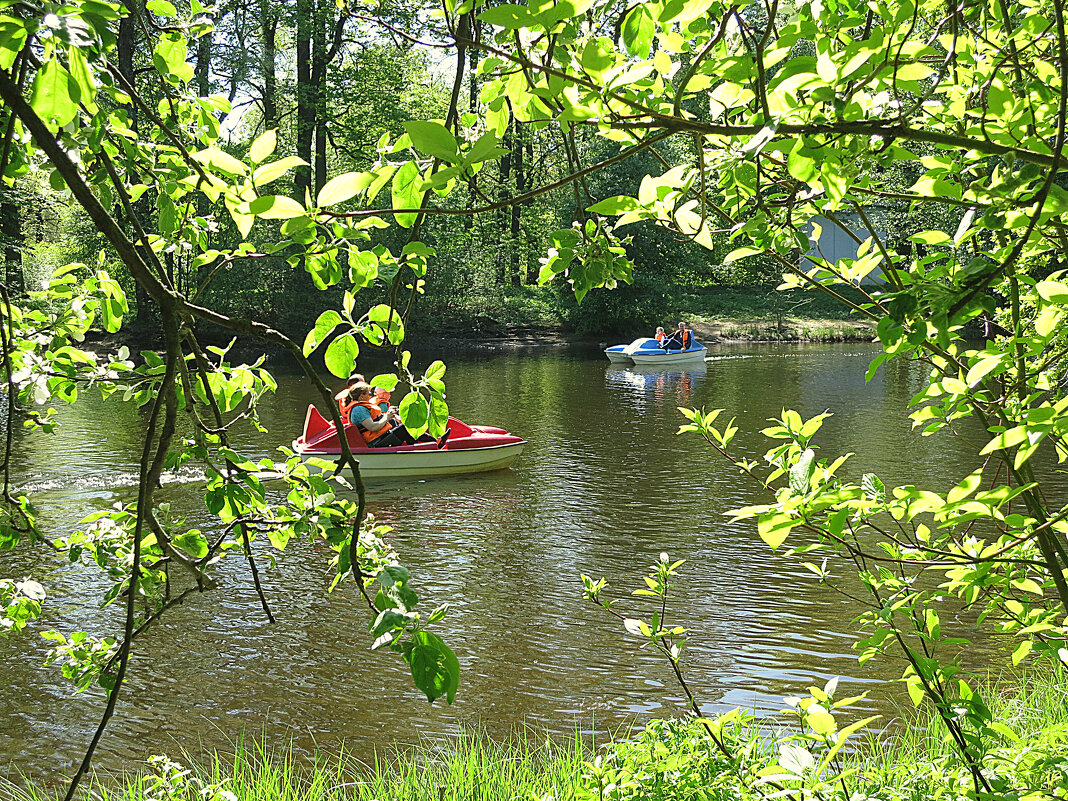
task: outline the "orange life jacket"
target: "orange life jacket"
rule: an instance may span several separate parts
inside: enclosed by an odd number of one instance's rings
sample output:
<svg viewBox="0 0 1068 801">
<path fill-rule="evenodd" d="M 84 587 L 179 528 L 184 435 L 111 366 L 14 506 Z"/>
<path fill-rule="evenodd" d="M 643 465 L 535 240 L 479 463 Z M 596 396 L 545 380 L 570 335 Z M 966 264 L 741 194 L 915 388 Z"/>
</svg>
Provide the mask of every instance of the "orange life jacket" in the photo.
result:
<svg viewBox="0 0 1068 801">
<path fill-rule="evenodd" d="M 356 401 L 344 398 L 339 400 L 339 412 L 343 425 L 349 425 L 351 422 L 351 410 L 356 405 Z M 373 399 L 373 403 L 382 403 L 388 405 L 392 394 L 383 389 L 379 388 L 375 392 Z"/>
<path fill-rule="evenodd" d="M 662 343 L 665 337 L 666 337 L 666 333 L 662 332 L 654 334 L 657 341 Z"/>
<path fill-rule="evenodd" d="M 692 333 L 688 328 L 682 332 L 682 349 L 684 350 L 688 349 L 691 345 L 692 341 Z"/>
<path fill-rule="evenodd" d="M 360 431 L 368 445 L 391 430 L 392 425 L 388 422 L 376 431 L 372 431 L 361 427 Z M 365 408 L 370 412 L 372 420 L 377 420 L 385 414 L 373 400 L 359 402 L 354 402 L 350 407 L 350 412 L 352 406 L 361 406 Z"/>
<path fill-rule="evenodd" d="M 340 417 L 343 425 L 350 425 L 350 420 L 351 410 L 356 404 L 356 402 L 346 396 L 338 401 Z"/>
</svg>

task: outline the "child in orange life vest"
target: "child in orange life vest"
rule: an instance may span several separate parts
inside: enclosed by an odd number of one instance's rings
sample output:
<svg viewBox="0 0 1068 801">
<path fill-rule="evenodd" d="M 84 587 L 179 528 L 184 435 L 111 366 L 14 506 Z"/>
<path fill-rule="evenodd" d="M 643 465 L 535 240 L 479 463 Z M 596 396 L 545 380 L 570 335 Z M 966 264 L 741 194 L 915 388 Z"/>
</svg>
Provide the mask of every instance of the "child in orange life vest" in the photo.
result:
<svg viewBox="0 0 1068 801">
<path fill-rule="evenodd" d="M 346 388 L 336 394 L 334 399 L 338 401 L 340 415 L 344 425 L 348 425 L 350 421 L 350 414 L 355 401 L 351 391 L 355 385 L 361 383 L 366 383 L 363 374 L 353 373 L 348 380 Z M 375 401 L 383 412 L 388 410 L 391 393 L 383 388 L 374 388 Z"/>
<path fill-rule="evenodd" d="M 658 342 L 662 344 L 666 336 L 665 329 L 662 327 L 656 327 L 655 338 Z"/>
</svg>

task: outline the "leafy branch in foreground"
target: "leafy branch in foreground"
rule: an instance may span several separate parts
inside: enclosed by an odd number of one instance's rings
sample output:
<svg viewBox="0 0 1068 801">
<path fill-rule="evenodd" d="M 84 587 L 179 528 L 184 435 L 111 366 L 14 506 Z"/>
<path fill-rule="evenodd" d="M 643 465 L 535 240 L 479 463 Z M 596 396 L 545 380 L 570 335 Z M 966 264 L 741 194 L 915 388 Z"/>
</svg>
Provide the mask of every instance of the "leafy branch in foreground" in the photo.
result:
<svg viewBox="0 0 1068 801">
<path fill-rule="evenodd" d="M 172 607 L 214 587 L 213 567 L 230 552 L 242 553 L 266 615 L 274 620 L 257 564 L 257 545 L 264 539 L 281 552 L 294 535 L 325 540 L 337 552 L 335 585 L 349 576 L 367 604 L 375 647 L 390 646 L 409 664 L 415 685 L 431 699 L 455 697 L 459 664 L 449 647 L 425 628 L 446 614 L 442 606 L 422 620 L 406 574 L 368 515 L 358 463 L 343 439 L 340 463 L 321 464 L 321 476 L 292 456 L 281 466 L 251 460 L 231 446 L 232 432 L 245 423 L 261 429 L 256 403 L 276 386 L 262 359 L 246 365 L 231 362 L 229 349 L 203 345 L 197 328 L 205 323 L 285 349 L 297 361 L 340 427 L 333 395 L 296 341 L 256 320 L 230 317 L 204 304 L 205 292 L 223 267 L 246 266 L 274 254 L 305 270 L 319 289 L 349 280 L 344 313 L 355 329 L 328 349 L 327 365 L 337 375 L 349 375 L 359 351 L 356 335 L 373 347 L 404 343 L 402 291 L 418 293 L 428 250 L 414 243 L 396 256 L 362 246 L 377 223 L 372 219 L 338 224 L 320 210 L 354 196 L 347 178 L 324 186 L 308 207 L 268 188 L 303 161 L 290 157 L 272 159 L 277 142 L 274 130 L 261 135 L 241 159 L 222 149 L 220 119 L 231 110 L 225 98 L 199 96 L 191 84 L 190 44 L 211 29 L 205 8 L 196 2 L 181 16 L 167 3 L 146 11 L 173 17 L 153 35 L 147 78 L 137 81 L 125 67 L 120 26 L 145 22 L 141 11 L 94 0 L 42 7 L 0 1 L 0 114 L 5 135 L 0 143 L 0 171 L 8 183 L 29 169 L 49 170 L 52 187 L 65 187 L 107 242 L 95 269 L 73 264 L 54 273 L 46 289 L 18 303 L 1 287 L 0 331 L 8 415 L 0 548 L 42 541 L 78 563 L 100 569 L 110 582 L 102 604 L 120 603 L 126 611 L 119 636 L 53 632 L 51 656 L 80 690 L 96 681 L 108 694 L 99 725 L 67 790 L 73 798 L 116 706 L 135 641 Z M 119 508 L 93 512 L 74 533 L 39 532 L 30 501 L 10 487 L 11 430 L 22 407 L 74 401 L 89 386 L 146 410 L 136 496 Z M 101 356 L 81 344 L 94 322 L 116 333 L 130 310 L 124 291 L 111 274 L 117 267 L 135 280 L 140 304 L 150 306 L 162 338 L 162 350 Z M 165 470 L 199 463 L 206 474 L 205 505 L 214 518 L 211 527 L 195 528 L 175 518 L 155 494 Z M 447 413 L 440 367 L 418 380 L 407 370 L 409 355 L 397 353 L 413 386 L 402 407 L 402 418 L 440 433 Z M 38 609 L 44 591 L 28 580 L 4 588 L 6 630 L 20 628 Z M 391 304 L 355 313 L 355 293 L 379 280 L 391 286 Z M 247 240 L 256 223 L 280 226 L 259 249 Z M 31 428 L 48 430 L 53 424 L 49 412 L 24 415 Z M 266 469 L 280 472 L 281 494 L 268 490 L 261 476 Z M 241 236 L 236 243 L 214 235 L 227 219 Z M 383 163 L 380 175 L 390 175 L 396 167 Z M 378 193 L 385 181 L 362 189 Z M 338 493 L 355 489 L 355 500 Z"/>
<path fill-rule="evenodd" d="M 582 575 L 585 597 L 621 621 L 626 632 L 645 641 L 640 647 L 652 646 L 669 662 L 694 719 L 677 757 L 676 771 L 707 773 L 701 764 L 682 771 L 684 764 L 697 758 L 713 761 L 716 777 L 699 791 L 714 797 L 721 792 L 733 797 L 743 792 L 762 798 L 823 799 L 828 791 L 840 788 L 845 798 L 851 797 L 848 782 L 859 771 L 844 767 L 839 755 L 848 738 L 881 717 L 870 716 L 840 728 L 836 712 L 862 700 L 867 694 L 835 700 L 838 679 L 831 679 L 823 688 L 811 687 L 808 696 L 787 698 L 788 713 L 797 720 L 797 730 L 776 739 L 766 753 L 756 753 L 747 733 L 753 724 L 752 715 L 737 708 L 710 720 L 703 715 L 697 697 L 683 674 L 682 657 L 686 628 L 666 625 L 669 601 L 683 560 L 672 561 L 664 552 L 644 580 L 646 587 L 632 591 L 632 597 L 648 599 L 653 606 L 648 618 L 626 616 L 615 608 L 619 602 L 604 600 L 605 580 Z M 641 780 L 630 772 L 636 768 L 643 773 L 653 767 L 642 760 L 633 766 L 620 759 L 625 748 L 615 750 L 606 758 L 598 757 L 588 766 L 587 779 L 597 788 L 590 798 L 629 798 L 632 787 Z M 668 734 L 671 740 L 678 734 L 670 722 L 658 721 L 641 739 L 649 741 Z M 699 741 L 706 739 L 711 744 L 701 749 Z"/>
</svg>

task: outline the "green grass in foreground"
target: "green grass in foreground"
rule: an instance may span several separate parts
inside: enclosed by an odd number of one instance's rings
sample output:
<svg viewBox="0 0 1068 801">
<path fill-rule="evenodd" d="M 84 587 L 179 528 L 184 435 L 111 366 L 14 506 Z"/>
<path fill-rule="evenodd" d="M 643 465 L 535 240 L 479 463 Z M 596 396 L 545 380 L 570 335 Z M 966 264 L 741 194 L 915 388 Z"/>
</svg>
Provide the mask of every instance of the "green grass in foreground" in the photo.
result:
<svg viewBox="0 0 1068 801">
<path fill-rule="evenodd" d="M 97 776 L 89 789 L 93 801 L 495 801 L 756 801 L 771 798 L 822 801 L 929 801 L 975 798 L 972 775 L 949 745 L 939 718 L 931 711 L 910 712 L 886 733 L 857 734 L 821 777 L 813 770 L 821 761 L 821 747 L 796 738 L 796 724 L 777 734 L 742 714 L 720 732 L 734 758 L 725 758 L 696 720 L 654 721 L 641 733 L 593 751 L 578 735 L 561 743 L 519 735 L 499 743 L 476 731 L 466 731 L 444 746 L 428 745 L 365 764 L 348 755 L 318 755 L 310 766 L 284 750 L 272 751 L 258 744 L 238 746 L 233 754 L 190 768 L 157 756 L 145 771 L 115 780 Z M 980 797 L 1024 801 L 1068 797 L 1068 691 L 1063 672 L 1033 672 L 986 685 L 981 691 L 1000 728 L 983 742 L 982 765 L 993 791 Z M 0 799 L 7 801 L 54 801 L 55 795 L 37 788 L 0 785 Z M 861 716 L 839 710 L 839 730 Z"/>
</svg>

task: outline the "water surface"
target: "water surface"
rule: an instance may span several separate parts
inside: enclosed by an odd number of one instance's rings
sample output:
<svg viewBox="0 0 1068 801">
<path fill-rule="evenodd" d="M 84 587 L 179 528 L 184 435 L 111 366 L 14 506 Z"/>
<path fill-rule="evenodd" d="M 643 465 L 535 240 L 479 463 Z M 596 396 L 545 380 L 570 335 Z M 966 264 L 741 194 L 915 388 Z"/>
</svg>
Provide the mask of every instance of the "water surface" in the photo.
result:
<svg viewBox="0 0 1068 801">
<path fill-rule="evenodd" d="M 686 675 L 707 714 L 738 705 L 769 715 L 783 707 L 780 699 L 839 674 L 848 690 L 877 690 L 866 706 L 892 716 L 900 698 L 874 682 L 901 674 L 892 660 L 859 665 L 851 648 L 857 605 L 820 583 L 799 562 L 772 554 L 748 524 L 728 524 L 724 511 L 761 499 L 755 488 L 697 438 L 677 435 L 680 406 L 723 407 L 745 432 L 756 432 L 785 407 L 810 415 L 833 411 L 817 440 L 822 456 L 856 453 L 841 475 L 854 480 L 872 470 L 888 485 L 910 483 L 947 487 L 969 472 L 970 445 L 952 436 L 918 437 L 900 411 L 922 382 L 919 368 L 894 363 L 865 385 L 863 373 L 874 352 L 867 346 L 749 346 L 716 347 L 705 366 L 665 371 L 608 366 L 600 353 L 541 353 L 448 358 L 448 398 L 454 414 L 470 422 L 499 425 L 530 440 L 527 450 L 511 471 L 418 482 L 376 481 L 370 485 L 369 510 L 395 528 L 391 537 L 428 609 L 447 600 L 453 609 L 440 630 L 459 655 L 463 671 L 457 702 L 429 706 L 412 687 L 404 663 L 390 654 L 370 653 L 364 611 L 348 588 L 328 594 L 330 550 L 295 541 L 263 580 L 278 623 L 265 622 L 243 561 L 222 566 L 218 591 L 191 599 L 136 643 L 132 672 L 96 764 L 109 770 L 162 751 L 172 755 L 226 746 L 243 732 L 260 733 L 275 746 L 291 739 L 299 752 L 345 745 L 363 756 L 378 747 L 446 736 L 466 724 L 481 724 L 497 735 L 527 723 L 556 735 L 682 713 L 682 698 L 667 664 L 624 634 L 612 619 L 581 599 L 580 573 L 608 577 L 617 598 L 627 596 L 662 551 L 687 560 L 669 618 L 691 628 Z M 61 409 L 58 433 L 22 438 L 15 466 L 19 484 L 31 488 L 48 530 L 61 535 L 92 510 L 133 499 L 144 418 L 137 409 L 87 398 L 74 409 Z M 73 697 L 57 671 L 40 667 L 45 646 L 30 633 L 0 642 L 5 691 L 0 697 L 0 774 L 48 780 L 71 770 L 94 729 L 104 698 L 94 691 Z M 120 630 L 120 610 L 97 608 L 103 582 L 53 556 L 24 550 L 3 554 L 0 575 L 41 579 L 51 591 L 42 628 L 83 629 L 102 636 Z M 262 415 L 270 435 L 244 435 L 239 447 L 257 459 L 296 435 L 315 390 L 304 380 L 283 374 Z M 169 475 L 163 491 L 175 516 L 210 527 L 195 470 Z M 757 433 L 742 433 L 737 451 L 758 459 L 768 445 Z M 995 657 L 986 645 L 969 656 L 978 667 Z"/>
</svg>

